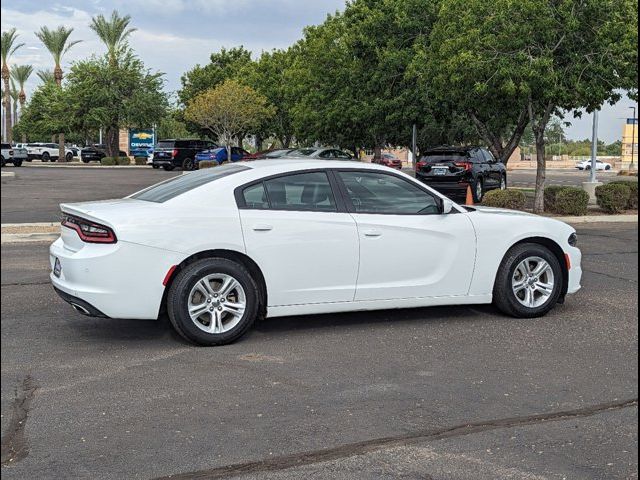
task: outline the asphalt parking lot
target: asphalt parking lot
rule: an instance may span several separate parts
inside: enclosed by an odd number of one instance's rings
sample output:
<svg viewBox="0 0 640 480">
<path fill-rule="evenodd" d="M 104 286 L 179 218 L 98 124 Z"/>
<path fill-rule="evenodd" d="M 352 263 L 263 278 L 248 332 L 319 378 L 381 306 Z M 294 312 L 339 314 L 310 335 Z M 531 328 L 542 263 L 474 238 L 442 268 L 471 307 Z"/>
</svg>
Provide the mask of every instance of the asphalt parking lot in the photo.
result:
<svg viewBox="0 0 640 480">
<path fill-rule="evenodd" d="M 58 299 L 48 283 L 47 245 L 38 244 L 2 245 L 2 279 L 1 348 L 2 477 L 8 479 L 39 478 L 150 479 L 172 475 L 181 479 L 236 478 L 311 479 L 621 479 L 638 478 L 637 384 L 638 380 L 637 225 L 600 224 L 578 228 L 585 267 L 584 289 L 542 320 L 516 320 L 499 315 L 492 307 L 451 307 L 267 319 L 235 345 L 205 349 L 184 344 L 164 322 L 121 321 L 85 318 Z M 121 189 L 136 188 L 126 171 Z M 107 186 L 91 196 L 121 192 Z M 5 223 L 5 188 L 3 184 L 2 215 Z M 58 192 L 50 174 L 51 194 Z M 37 169 L 25 169 L 25 180 Z"/>
<path fill-rule="evenodd" d="M 150 168 L 121 169 L 113 169 L 97 167 L 86 167 L 64 168 L 30 166 L 19 168 L 6 167 L 3 171 L 16 171 L 17 178 L 2 181 L 1 198 L 1 223 L 44 222 L 54 222 L 59 220 L 59 203 L 72 202 L 121 198 L 148 186 L 176 175 L 181 175 L 181 171 L 167 172 Z M 548 184 L 561 185 L 579 185 L 588 179 L 589 173 L 575 170 L 549 170 L 548 175 Z M 535 170 L 518 170 L 509 173 L 509 185 L 515 187 L 533 187 L 535 183 Z M 606 182 L 617 178 L 614 173 L 599 173 L 599 180 Z"/>
</svg>

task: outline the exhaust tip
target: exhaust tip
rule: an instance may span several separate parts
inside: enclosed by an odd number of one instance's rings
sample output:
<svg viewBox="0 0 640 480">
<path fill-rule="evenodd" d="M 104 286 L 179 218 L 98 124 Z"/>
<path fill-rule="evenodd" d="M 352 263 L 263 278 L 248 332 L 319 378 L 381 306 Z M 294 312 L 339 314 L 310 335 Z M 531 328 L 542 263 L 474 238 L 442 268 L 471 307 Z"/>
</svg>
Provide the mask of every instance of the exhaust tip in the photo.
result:
<svg viewBox="0 0 640 480">
<path fill-rule="evenodd" d="M 84 307 L 75 303 L 71 303 L 71 305 L 75 310 L 84 315 L 90 315 L 90 312 Z"/>
</svg>

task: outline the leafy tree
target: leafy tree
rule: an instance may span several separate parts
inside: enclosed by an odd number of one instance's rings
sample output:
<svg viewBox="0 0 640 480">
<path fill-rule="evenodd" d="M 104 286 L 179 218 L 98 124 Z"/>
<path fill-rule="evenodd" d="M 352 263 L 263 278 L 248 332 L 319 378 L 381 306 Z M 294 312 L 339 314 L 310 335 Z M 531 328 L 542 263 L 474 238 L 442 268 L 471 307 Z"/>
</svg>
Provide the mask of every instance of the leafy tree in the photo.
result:
<svg viewBox="0 0 640 480">
<path fill-rule="evenodd" d="M 527 122 L 531 122 L 535 142 L 538 168 L 534 209 L 538 213 L 544 209 L 545 161 L 545 133 L 551 119 L 563 111 L 575 111 L 581 107 L 590 112 L 606 101 L 613 102 L 620 98 L 620 88 L 637 92 L 637 0 L 558 0 L 551 2 L 547 0 L 444 0 L 438 22 L 432 36 L 430 71 L 440 96 L 449 98 L 469 111 L 482 136 L 488 139 L 495 153 L 499 142 L 502 146 L 502 159 L 519 141 Z"/>
<path fill-rule="evenodd" d="M 147 127 L 159 122 L 165 115 L 168 102 L 163 89 L 162 73 L 152 73 L 144 67 L 142 61 L 130 52 L 121 52 L 115 69 L 112 65 L 110 55 L 77 62 L 71 68 L 66 85 L 69 121 L 73 130 L 79 132 L 89 132 L 106 126 L 107 134 L 107 156 L 118 156 L 119 131 L 122 128 Z"/>
<path fill-rule="evenodd" d="M 221 84 L 198 95 L 189 102 L 185 111 L 185 118 L 195 123 L 212 134 L 227 147 L 227 158 L 231 159 L 231 143 L 244 133 L 259 127 L 261 123 L 274 114 L 274 108 L 268 104 L 267 99 L 250 87 L 241 84 L 235 80 L 227 80 Z"/>
<path fill-rule="evenodd" d="M 181 120 L 181 114 L 177 109 L 173 108 L 168 111 L 157 124 L 156 135 L 158 139 L 175 138 L 184 138 L 188 137 L 192 134 L 188 129 L 184 121 Z"/>
<path fill-rule="evenodd" d="M 215 87 L 229 79 L 237 77 L 244 68 L 251 63 L 251 53 L 241 46 L 229 49 L 222 48 L 219 52 L 212 53 L 210 57 L 210 62 L 204 66 L 197 65 L 181 77 L 182 88 L 178 92 L 178 97 L 181 104 L 186 106 L 197 95 Z"/>
<path fill-rule="evenodd" d="M 5 125 L 6 133 L 5 140 L 10 143 L 13 141 L 13 137 L 10 89 L 10 70 L 8 64 L 9 58 L 20 48 L 26 44 L 17 42 L 18 35 L 15 28 L 12 29 L 2 32 L 0 44 L 0 53 L 2 61 L 1 76 L 3 83 L 4 90 L 3 99 L 3 106 L 5 110 Z"/>
<path fill-rule="evenodd" d="M 74 29 L 60 26 L 53 31 L 44 25 L 35 35 L 39 38 L 53 57 L 55 65 L 53 72 L 55 82 L 58 87 L 62 87 L 63 72 L 61 66 L 62 56 L 66 53 L 75 45 L 81 42 L 80 40 L 72 41 L 68 40 Z M 65 150 L 65 137 L 63 131 L 58 134 L 59 152 L 58 161 L 62 162 L 66 159 Z"/>
<path fill-rule="evenodd" d="M 25 141 L 46 141 L 57 132 L 71 133 L 71 125 L 68 120 L 69 112 L 69 102 L 65 89 L 59 87 L 53 82 L 46 82 L 37 87 L 26 106 L 21 112 L 20 118 L 15 128 L 16 134 L 20 134 Z"/>
</svg>

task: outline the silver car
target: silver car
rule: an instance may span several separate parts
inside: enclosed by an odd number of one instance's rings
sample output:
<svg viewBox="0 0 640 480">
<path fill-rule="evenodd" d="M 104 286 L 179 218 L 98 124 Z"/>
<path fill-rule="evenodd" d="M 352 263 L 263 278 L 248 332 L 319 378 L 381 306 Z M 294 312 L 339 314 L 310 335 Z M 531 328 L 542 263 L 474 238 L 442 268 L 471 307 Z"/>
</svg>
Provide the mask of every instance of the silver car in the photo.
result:
<svg viewBox="0 0 640 480">
<path fill-rule="evenodd" d="M 333 148 L 303 148 L 292 151 L 285 156 L 290 157 L 316 159 L 339 160 L 356 160 L 351 155 L 341 150 Z"/>
</svg>

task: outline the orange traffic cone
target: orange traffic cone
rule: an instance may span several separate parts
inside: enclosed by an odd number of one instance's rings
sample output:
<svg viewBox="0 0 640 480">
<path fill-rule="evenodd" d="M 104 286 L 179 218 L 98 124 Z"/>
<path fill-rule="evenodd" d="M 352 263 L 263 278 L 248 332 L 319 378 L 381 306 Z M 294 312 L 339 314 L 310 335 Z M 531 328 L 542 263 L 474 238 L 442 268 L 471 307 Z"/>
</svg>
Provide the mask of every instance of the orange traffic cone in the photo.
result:
<svg viewBox="0 0 640 480">
<path fill-rule="evenodd" d="M 472 190 L 470 185 L 468 185 L 467 189 L 465 205 L 469 206 L 473 206 L 474 204 L 473 195 Z"/>
</svg>

